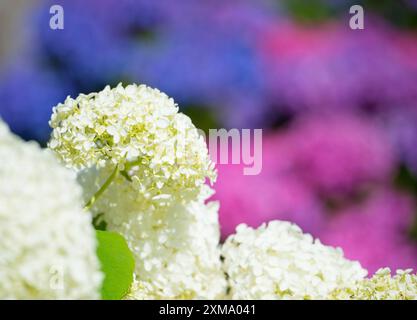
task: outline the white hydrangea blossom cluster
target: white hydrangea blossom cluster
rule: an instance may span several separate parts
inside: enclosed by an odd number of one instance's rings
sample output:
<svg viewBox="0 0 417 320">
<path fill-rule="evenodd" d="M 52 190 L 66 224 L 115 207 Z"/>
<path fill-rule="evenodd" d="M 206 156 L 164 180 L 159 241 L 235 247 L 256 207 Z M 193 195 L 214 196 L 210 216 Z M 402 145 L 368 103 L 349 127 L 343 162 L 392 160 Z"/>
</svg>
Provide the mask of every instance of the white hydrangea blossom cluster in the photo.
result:
<svg viewBox="0 0 417 320">
<path fill-rule="evenodd" d="M 62 103 L 53 108 L 50 124 L 53 129 L 49 147 L 57 153 L 67 165 L 79 169 L 88 168 L 92 166 L 104 167 L 109 165 L 124 173 L 134 184 L 139 192 L 148 199 L 160 200 L 175 197 L 186 197 L 190 192 L 192 198 L 195 194 L 195 190 L 204 183 L 206 178 L 215 179 L 214 165 L 210 160 L 204 139 L 186 115 L 178 112 L 178 108 L 172 99 L 158 90 L 142 85 L 132 84 L 124 87 L 120 84 L 112 89 L 108 86 L 98 93 L 82 94 L 75 99 L 69 97 Z"/>
<path fill-rule="evenodd" d="M 218 207 L 217 202 L 205 203 L 206 198 L 210 197 L 212 190 L 207 186 L 200 187 L 200 196 L 192 201 L 172 203 L 168 206 L 153 206 L 137 197 L 135 187 L 120 175 L 109 187 L 105 195 L 97 200 L 91 210 L 95 216 L 102 213 L 108 229 L 117 232 L 123 235 L 135 257 L 135 271 L 137 280 L 132 288 L 129 298 L 144 299 L 176 299 L 209 298 L 213 299 L 223 297 L 226 289 L 226 282 L 221 267 L 219 242 Z M 92 168 L 79 173 L 79 180 L 84 189 L 86 200 L 110 173 L 106 170 Z"/>
<path fill-rule="evenodd" d="M 188 117 L 179 113 L 174 101 L 159 91 L 142 85 L 129 85 L 125 88 L 119 85 L 115 88 L 106 87 L 102 92 L 79 96 L 75 99 L 67 98 L 64 104 L 60 104 L 55 108 L 50 122 L 53 132 L 49 145 L 67 165 L 76 169 L 90 210 L 96 217 L 101 214 L 109 229 L 123 235 L 135 257 L 136 280 L 129 297 L 140 298 L 220 298 L 225 294 L 226 282 L 221 267 L 219 241 L 218 207 L 216 203 L 205 203 L 211 190 L 205 183 L 206 178 L 214 180 L 216 175 L 204 140 Z M 103 190 L 97 197 L 97 190 Z"/>
<path fill-rule="evenodd" d="M 402 270 L 397 270 L 395 275 L 392 278 L 390 268 L 382 268 L 377 271 L 371 279 L 364 279 L 349 287 L 335 289 L 329 296 L 329 299 L 344 300 L 417 300 L 417 275 L 412 273 L 412 269 Z"/>
<path fill-rule="evenodd" d="M 81 189 L 75 181 L 75 175 L 59 165 L 54 156 L 34 143 L 26 143 L 11 134 L 8 129 L 0 120 L 0 232 L 1 236 L 0 247 L 0 299 L 94 299 L 99 298 L 102 276 L 96 253 L 96 243 L 94 231 L 91 224 L 91 217 L 82 210 L 81 199 Z"/>
<path fill-rule="evenodd" d="M 244 225 L 239 225 L 235 234 L 229 237 L 223 246 L 222 253 L 224 260 L 224 270 L 228 276 L 230 289 L 230 298 L 235 299 L 325 299 L 334 288 L 347 286 L 366 276 L 367 271 L 361 268 L 358 262 L 350 261 L 344 258 L 341 249 L 325 246 L 308 234 L 303 234 L 300 228 L 288 222 L 272 221 L 267 225 L 263 225 L 256 230 Z"/>
</svg>

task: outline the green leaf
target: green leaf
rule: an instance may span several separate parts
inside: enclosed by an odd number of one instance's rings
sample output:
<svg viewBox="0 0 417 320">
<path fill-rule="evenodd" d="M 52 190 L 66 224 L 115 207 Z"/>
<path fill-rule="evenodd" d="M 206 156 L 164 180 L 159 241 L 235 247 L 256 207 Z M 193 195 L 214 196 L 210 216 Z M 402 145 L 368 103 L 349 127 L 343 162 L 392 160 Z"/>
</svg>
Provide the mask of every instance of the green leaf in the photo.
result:
<svg viewBox="0 0 417 320">
<path fill-rule="evenodd" d="M 106 231 L 96 230 L 96 234 L 98 241 L 97 255 L 101 263 L 101 269 L 105 276 L 102 286 L 101 293 L 102 299 L 109 300 L 117 300 L 121 299 L 125 296 L 129 289 L 133 280 L 134 264 L 134 258 L 132 253 L 129 249 L 124 237 L 117 233 Z"/>
</svg>

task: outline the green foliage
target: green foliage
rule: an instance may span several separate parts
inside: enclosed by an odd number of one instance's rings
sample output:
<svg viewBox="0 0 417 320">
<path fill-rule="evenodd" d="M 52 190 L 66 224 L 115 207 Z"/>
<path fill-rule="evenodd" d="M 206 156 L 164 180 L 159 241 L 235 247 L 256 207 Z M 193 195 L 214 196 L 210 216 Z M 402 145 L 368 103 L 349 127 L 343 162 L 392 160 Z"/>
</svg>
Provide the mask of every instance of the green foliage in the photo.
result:
<svg viewBox="0 0 417 320">
<path fill-rule="evenodd" d="M 120 235 L 114 232 L 96 230 L 96 234 L 98 242 L 97 254 L 101 264 L 101 269 L 105 276 L 101 291 L 102 299 L 109 300 L 117 300 L 121 299 L 125 296 L 129 289 L 133 280 L 134 264 L 134 258 L 126 243 L 125 239 Z"/>
<path fill-rule="evenodd" d="M 372 0 L 362 0 L 357 3 L 363 5 L 366 13 L 367 8 L 372 12 L 374 12 L 383 17 L 394 24 L 400 27 L 407 28 L 417 28 L 417 11 L 415 7 L 411 4 L 411 1 L 401 0 L 391 1 L 393 0 L 380 0 L 376 1 Z"/>
<path fill-rule="evenodd" d="M 107 228 L 107 224 L 103 217 L 103 213 L 99 213 L 93 218 L 92 223 L 95 229 L 98 230 L 105 231 Z"/>
<path fill-rule="evenodd" d="M 414 194 L 415 195 L 417 195 L 417 179 L 415 175 L 405 166 L 404 165 L 399 168 L 394 181 L 396 186 L 400 188 L 401 189 L 408 191 Z"/>
<path fill-rule="evenodd" d="M 283 4 L 289 14 L 299 22 L 304 23 L 315 23 L 328 20 L 333 18 L 340 19 L 349 19 L 349 8 L 353 5 L 361 5 L 364 9 L 366 18 L 374 15 L 382 17 L 398 27 L 416 29 L 417 27 L 417 9 L 410 1 L 404 0 L 346 0 L 342 1 L 324 0 L 284 0 L 278 2 Z"/>
<path fill-rule="evenodd" d="M 319 0 L 311 0 L 307 1 L 303 0 L 285 0 L 284 4 L 288 11 L 297 21 L 305 23 L 317 22 L 322 21 L 328 19 L 334 15 L 334 9 L 325 2 L 327 1 Z"/>
<path fill-rule="evenodd" d="M 415 197 L 417 194 L 417 178 L 407 167 L 403 165 L 399 169 L 396 175 L 394 182 L 397 187 L 414 195 Z M 416 211 L 413 223 L 409 231 L 410 237 L 417 241 L 417 213 Z"/>
<path fill-rule="evenodd" d="M 210 107 L 201 105 L 190 105 L 185 106 L 181 111 L 191 118 L 192 121 L 195 126 L 200 129 L 207 133 L 210 128 L 217 128 L 225 124 L 220 123 L 215 114 Z"/>
</svg>

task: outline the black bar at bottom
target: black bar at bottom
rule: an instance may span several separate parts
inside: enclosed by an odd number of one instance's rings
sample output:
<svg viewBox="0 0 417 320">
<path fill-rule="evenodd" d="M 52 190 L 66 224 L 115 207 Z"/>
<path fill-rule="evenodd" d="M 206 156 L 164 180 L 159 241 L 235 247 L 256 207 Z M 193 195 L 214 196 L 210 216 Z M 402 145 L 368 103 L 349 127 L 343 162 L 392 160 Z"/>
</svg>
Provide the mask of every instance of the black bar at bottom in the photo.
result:
<svg viewBox="0 0 417 320">
<path fill-rule="evenodd" d="M 0 301 L 0 307 L 3 315 L 13 316 L 12 320 L 22 312 L 31 317 L 37 314 L 41 316 L 52 316 L 55 320 L 61 316 L 72 317 L 76 320 L 81 317 L 91 316 L 98 320 L 102 317 L 106 319 L 110 318 L 131 320 L 142 319 L 147 320 L 158 319 L 284 319 L 307 317 L 305 319 L 327 316 L 333 319 L 343 317 L 358 318 L 366 312 L 372 312 L 373 318 L 378 314 L 385 315 L 392 310 L 398 315 L 416 314 L 417 306 L 417 301 L 258 301 L 226 301 L 222 300 L 192 301 L 164 300 L 166 301 Z"/>
</svg>

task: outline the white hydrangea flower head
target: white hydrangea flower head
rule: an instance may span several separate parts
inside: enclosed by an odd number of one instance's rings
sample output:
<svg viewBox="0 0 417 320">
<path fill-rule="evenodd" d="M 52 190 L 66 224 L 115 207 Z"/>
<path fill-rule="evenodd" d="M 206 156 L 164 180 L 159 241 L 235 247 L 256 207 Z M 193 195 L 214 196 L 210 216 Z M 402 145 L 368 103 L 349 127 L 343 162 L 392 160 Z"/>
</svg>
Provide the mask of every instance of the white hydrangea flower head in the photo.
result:
<svg viewBox="0 0 417 320">
<path fill-rule="evenodd" d="M 230 298 L 235 299 L 325 299 L 332 290 L 338 287 L 349 285 L 366 276 L 367 271 L 362 268 L 358 262 L 349 261 L 343 257 L 342 249 L 325 246 L 308 234 L 303 234 L 301 229 L 297 226 L 288 222 L 272 221 L 268 225 L 264 224 L 257 229 L 253 229 L 243 224 L 238 226 L 236 233 L 228 238 L 222 248 L 222 255 L 224 259 L 224 270 L 228 276 L 230 289 Z"/>
<path fill-rule="evenodd" d="M 26 143 L 11 134 L 0 119 L 0 232 L 1 236 L 0 247 L 0 299 L 98 299 L 102 280 L 99 263 L 96 253 L 96 240 L 90 216 L 82 210 L 81 199 L 81 189 L 77 183 L 74 174 L 60 165 L 52 154 L 44 150 L 34 143 Z"/>
<path fill-rule="evenodd" d="M 390 268 L 382 268 L 377 271 L 372 278 L 358 281 L 352 286 L 343 288 L 338 288 L 331 292 L 328 299 L 345 300 L 417 300 L 417 275 L 412 273 L 412 269 L 402 270 L 397 270 L 395 275 L 392 278 Z"/>
<path fill-rule="evenodd" d="M 13 137 L 9 131 L 9 130 L 6 124 L 0 119 L 0 137 L 1 141 L 10 140 L 14 139 L 13 138 Z"/>
<path fill-rule="evenodd" d="M 221 266 L 219 241 L 218 206 L 217 202 L 210 202 L 206 204 L 205 201 L 211 193 L 211 189 L 205 185 L 200 188 L 200 195 L 191 201 L 174 202 L 167 206 L 154 205 L 136 197 L 137 192 L 134 185 L 119 175 L 108 189 L 104 195 L 97 200 L 90 210 L 96 216 L 100 214 L 107 224 L 107 230 L 118 232 L 124 236 L 135 258 L 135 272 L 137 280 L 133 286 L 128 298 L 133 299 L 186 299 L 201 298 L 212 299 L 224 297 L 226 289 L 226 281 Z M 92 168 L 80 172 L 79 180 L 84 189 L 84 194 L 87 200 L 107 176 L 110 170 Z"/>
<path fill-rule="evenodd" d="M 142 85 L 132 84 L 124 87 L 120 84 L 112 89 L 108 86 L 98 93 L 80 94 L 75 100 L 69 97 L 62 103 L 53 108 L 53 114 L 49 123 L 53 130 L 49 145 L 68 166 L 80 169 L 96 166 L 101 167 L 112 165 L 129 177 L 143 196 L 150 199 L 164 199 L 174 197 L 184 197 L 189 193 L 193 194 L 208 178 L 213 181 L 216 175 L 213 164 L 210 159 L 205 141 L 187 116 L 178 112 L 178 108 L 172 99 L 158 90 Z"/>
</svg>

